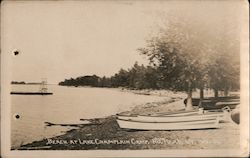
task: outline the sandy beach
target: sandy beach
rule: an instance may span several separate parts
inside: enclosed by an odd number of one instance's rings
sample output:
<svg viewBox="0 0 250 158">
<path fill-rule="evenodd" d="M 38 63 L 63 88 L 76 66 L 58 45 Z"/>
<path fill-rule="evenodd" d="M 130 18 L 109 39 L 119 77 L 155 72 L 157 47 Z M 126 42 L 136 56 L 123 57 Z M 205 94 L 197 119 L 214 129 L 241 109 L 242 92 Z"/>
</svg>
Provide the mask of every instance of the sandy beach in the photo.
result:
<svg viewBox="0 0 250 158">
<path fill-rule="evenodd" d="M 127 130 L 119 128 L 119 127 L 116 121 L 116 116 L 108 116 L 110 117 L 92 119 L 93 124 L 79 126 L 77 129 L 73 129 L 62 135 L 37 141 L 24 145 L 23 145 L 15 150 L 97 150 L 101 149 L 124 150 L 128 149 L 132 150 L 145 149 L 240 149 L 240 134 L 239 125 L 235 124 L 232 122 L 220 123 L 218 129 L 189 130 L 167 131 L 147 131 Z M 170 101 L 156 102 L 135 106 L 132 110 L 121 112 L 124 114 L 145 114 L 157 112 L 174 111 L 184 109 L 183 98 L 177 97 L 178 98 L 173 97 Z"/>
</svg>

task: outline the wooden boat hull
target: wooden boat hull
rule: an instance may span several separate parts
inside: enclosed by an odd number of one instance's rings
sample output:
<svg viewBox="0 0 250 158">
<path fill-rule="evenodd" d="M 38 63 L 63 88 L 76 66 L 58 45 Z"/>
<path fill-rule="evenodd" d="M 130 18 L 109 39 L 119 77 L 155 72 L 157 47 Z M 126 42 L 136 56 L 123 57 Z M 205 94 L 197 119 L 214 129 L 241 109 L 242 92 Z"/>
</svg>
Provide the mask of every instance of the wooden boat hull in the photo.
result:
<svg viewBox="0 0 250 158">
<path fill-rule="evenodd" d="M 48 92 L 12 92 L 9 94 L 14 95 L 51 95 L 54 93 Z"/>
<path fill-rule="evenodd" d="M 183 116 L 153 116 L 155 117 L 145 116 L 139 115 L 138 118 L 140 121 L 151 122 L 175 122 L 194 121 L 205 120 L 213 118 L 215 118 L 219 117 L 219 119 L 225 115 L 223 114 L 197 114 L 199 115 Z"/>
<path fill-rule="evenodd" d="M 231 116 L 232 121 L 237 124 L 240 124 L 240 110 L 237 108 L 233 110 Z"/>
<path fill-rule="evenodd" d="M 184 111 L 186 110 L 180 111 L 176 111 L 172 112 L 174 111 L 168 112 L 160 112 L 153 114 L 148 114 L 148 116 L 184 116 L 193 115 L 200 114 L 204 113 L 204 111 L 201 107 L 199 110 L 194 110 Z M 117 116 L 123 116 L 125 115 L 121 115 L 117 114 Z"/>
<path fill-rule="evenodd" d="M 218 118 L 220 121 L 224 119 L 224 113 L 215 113 L 213 114 L 199 114 L 195 115 L 179 116 L 167 116 L 169 115 L 163 116 L 149 116 L 145 115 L 131 116 L 117 116 L 118 119 L 127 120 L 135 121 L 146 122 L 154 122 L 158 123 L 163 122 L 181 122 L 194 121 L 198 121 L 207 120 L 213 118 Z"/>
<path fill-rule="evenodd" d="M 211 97 L 202 99 L 201 107 L 202 106 L 208 107 L 212 107 L 217 108 L 215 107 L 216 103 L 221 102 L 234 102 L 237 101 L 238 103 L 240 98 L 237 96 L 232 96 L 230 97 L 217 97 L 219 98 Z M 192 98 L 192 105 L 195 106 L 199 106 L 200 104 L 200 98 Z M 187 103 L 187 99 L 185 99 L 184 102 L 185 105 Z"/>
<path fill-rule="evenodd" d="M 151 122 L 143 122 L 137 121 L 125 120 L 117 119 L 117 122 L 120 128 L 126 129 L 145 130 L 179 130 L 198 129 L 202 129 L 215 128 L 219 128 L 219 120 L 216 118 L 211 118 L 213 119 L 199 121 L 195 121 L 179 122 L 166 123 L 166 122 L 157 123 Z"/>
</svg>

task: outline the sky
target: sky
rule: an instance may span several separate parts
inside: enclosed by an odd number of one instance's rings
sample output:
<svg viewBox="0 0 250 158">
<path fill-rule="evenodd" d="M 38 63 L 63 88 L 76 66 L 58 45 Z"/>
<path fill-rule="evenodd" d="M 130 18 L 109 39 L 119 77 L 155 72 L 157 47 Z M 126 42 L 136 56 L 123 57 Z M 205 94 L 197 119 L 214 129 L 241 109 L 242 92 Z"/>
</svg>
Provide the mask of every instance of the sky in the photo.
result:
<svg viewBox="0 0 250 158">
<path fill-rule="evenodd" d="M 187 10 L 190 17 L 196 16 L 200 13 L 206 15 L 207 20 L 215 18 L 219 16 L 226 16 L 225 12 L 232 14 L 235 9 L 232 4 L 226 6 L 215 1 L 206 2 L 204 4 L 199 1 L 195 3 L 189 3 L 182 1 L 178 3 L 171 1 L 86 1 L 3 1 L 1 11 L 2 24 L 1 28 L 2 39 L 1 43 L 2 47 L 2 53 L 6 53 L 12 55 L 10 68 L 12 72 L 12 80 L 19 81 L 34 82 L 41 81 L 41 78 L 47 78 L 49 83 L 57 83 L 67 78 L 87 75 L 110 76 L 118 72 L 120 68 L 128 69 L 137 61 L 141 64 L 148 64 L 146 57 L 140 54 L 137 49 L 145 47 L 147 38 L 154 34 L 159 26 L 164 24 L 163 19 L 170 15 L 169 18 L 174 17 L 175 13 L 185 18 L 185 14 Z M 11 53 L 16 49 L 21 53 L 16 57 Z M 201 21 L 202 23 L 202 18 L 195 18 Z"/>
</svg>

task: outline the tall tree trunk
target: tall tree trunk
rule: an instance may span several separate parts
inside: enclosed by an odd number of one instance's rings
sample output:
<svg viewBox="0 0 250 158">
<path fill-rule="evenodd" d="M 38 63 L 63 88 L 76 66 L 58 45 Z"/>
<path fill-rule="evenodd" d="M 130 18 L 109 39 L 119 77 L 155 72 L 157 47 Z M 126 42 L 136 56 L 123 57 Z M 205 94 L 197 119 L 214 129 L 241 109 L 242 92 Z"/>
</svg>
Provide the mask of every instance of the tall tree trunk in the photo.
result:
<svg viewBox="0 0 250 158">
<path fill-rule="evenodd" d="M 224 96 L 227 97 L 229 92 L 229 88 L 227 86 L 224 90 Z"/>
<path fill-rule="evenodd" d="M 192 85 L 191 80 L 189 80 L 188 83 L 188 89 L 187 93 L 188 93 L 187 101 L 185 110 L 192 110 L 193 109 L 192 100 L 192 90 L 191 83 Z"/>
<path fill-rule="evenodd" d="M 202 88 L 200 88 L 200 99 L 201 101 L 204 97 L 204 89 Z"/>
<path fill-rule="evenodd" d="M 218 89 L 214 89 L 214 97 L 217 98 L 218 98 Z"/>
<path fill-rule="evenodd" d="M 200 98 L 199 105 L 197 106 L 202 107 L 202 103 L 204 96 L 204 89 L 202 88 L 200 88 Z"/>
</svg>

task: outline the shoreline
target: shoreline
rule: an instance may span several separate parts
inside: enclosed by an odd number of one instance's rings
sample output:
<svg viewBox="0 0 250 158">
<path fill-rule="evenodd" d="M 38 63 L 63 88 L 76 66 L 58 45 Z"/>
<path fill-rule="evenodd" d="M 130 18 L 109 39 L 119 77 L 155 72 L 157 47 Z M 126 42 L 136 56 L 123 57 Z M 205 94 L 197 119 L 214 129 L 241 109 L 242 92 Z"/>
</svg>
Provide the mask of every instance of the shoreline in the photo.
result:
<svg viewBox="0 0 250 158">
<path fill-rule="evenodd" d="M 112 115 L 107 117 L 102 118 L 90 119 L 95 124 L 90 124 L 84 125 L 72 130 L 68 131 L 64 134 L 50 138 L 48 138 L 38 141 L 33 141 L 32 143 L 26 144 L 11 150 L 104 150 L 127 150 L 156 149 L 219 149 L 217 148 L 225 149 L 240 148 L 239 135 L 240 137 L 239 126 L 230 122 L 228 123 L 221 123 L 220 128 L 216 129 L 194 130 L 159 131 L 144 131 L 120 129 L 116 121 L 116 117 Z M 122 112 L 122 114 L 145 114 L 162 111 L 174 111 L 184 109 L 183 99 L 174 99 L 172 98 L 168 101 L 156 102 L 139 105 L 131 109 L 132 110 Z"/>
</svg>

